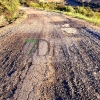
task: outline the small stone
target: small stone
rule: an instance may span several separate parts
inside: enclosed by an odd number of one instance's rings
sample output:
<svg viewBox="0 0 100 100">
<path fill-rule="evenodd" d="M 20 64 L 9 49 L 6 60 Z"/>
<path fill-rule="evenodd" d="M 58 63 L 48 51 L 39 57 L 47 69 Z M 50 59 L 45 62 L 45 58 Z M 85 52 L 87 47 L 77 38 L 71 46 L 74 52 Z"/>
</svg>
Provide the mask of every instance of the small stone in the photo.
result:
<svg viewBox="0 0 100 100">
<path fill-rule="evenodd" d="M 69 24 L 65 24 L 63 25 L 61 26 L 63 27 L 69 27 Z"/>
<path fill-rule="evenodd" d="M 95 72 L 92 74 L 96 75 L 98 73 Z"/>
<path fill-rule="evenodd" d="M 100 100 L 100 95 L 98 94 L 97 93 L 97 98 Z"/>
</svg>

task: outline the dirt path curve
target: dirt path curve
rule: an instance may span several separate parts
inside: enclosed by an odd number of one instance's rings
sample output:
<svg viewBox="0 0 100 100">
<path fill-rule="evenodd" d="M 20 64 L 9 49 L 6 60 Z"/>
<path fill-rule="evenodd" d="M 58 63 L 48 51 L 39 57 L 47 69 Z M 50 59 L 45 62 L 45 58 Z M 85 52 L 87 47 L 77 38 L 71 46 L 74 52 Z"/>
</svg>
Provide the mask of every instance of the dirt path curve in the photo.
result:
<svg viewBox="0 0 100 100">
<path fill-rule="evenodd" d="M 83 21 L 72 18 L 56 13 L 52 12 L 40 11 L 29 8 L 21 7 L 21 9 L 25 10 L 28 16 L 24 21 L 17 25 L 9 29 L 5 32 L 0 35 L 0 100 L 100 100 L 100 29 L 89 25 L 89 24 Z"/>
</svg>

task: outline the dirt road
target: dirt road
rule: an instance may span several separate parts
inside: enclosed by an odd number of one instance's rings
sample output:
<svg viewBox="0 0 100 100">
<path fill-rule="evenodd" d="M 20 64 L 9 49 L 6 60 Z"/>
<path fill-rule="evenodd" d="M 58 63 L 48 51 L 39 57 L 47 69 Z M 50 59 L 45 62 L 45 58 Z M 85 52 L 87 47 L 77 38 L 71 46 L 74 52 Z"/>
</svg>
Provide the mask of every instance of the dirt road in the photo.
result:
<svg viewBox="0 0 100 100">
<path fill-rule="evenodd" d="M 52 12 L 40 11 L 29 8 L 22 8 L 21 9 L 25 10 L 28 16 L 23 22 L 8 29 L 0 34 L 0 100 L 100 100 L 100 29 L 89 25 L 89 24 L 83 21 L 72 18 L 56 13 Z"/>
</svg>

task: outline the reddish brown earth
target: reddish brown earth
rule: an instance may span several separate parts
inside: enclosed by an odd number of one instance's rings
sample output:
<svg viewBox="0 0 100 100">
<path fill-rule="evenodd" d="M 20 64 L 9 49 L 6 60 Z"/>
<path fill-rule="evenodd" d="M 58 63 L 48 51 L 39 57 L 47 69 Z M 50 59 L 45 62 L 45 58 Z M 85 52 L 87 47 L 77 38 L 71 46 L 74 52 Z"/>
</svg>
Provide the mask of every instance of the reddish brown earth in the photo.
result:
<svg viewBox="0 0 100 100">
<path fill-rule="evenodd" d="M 24 21 L 18 24 L 7 29 L 0 34 L 0 100 L 100 100 L 100 29 L 89 24 L 84 21 L 79 20 L 53 12 L 40 11 L 29 8 L 20 8 L 25 10 L 28 16 Z M 32 42 L 28 42 L 25 44 L 26 39 L 31 40 L 36 40 L 43 39 L 38 41 L 34 47 Z M 29 56 L 28 54 L 33 46 L 32 50 Z"/>
</svg>

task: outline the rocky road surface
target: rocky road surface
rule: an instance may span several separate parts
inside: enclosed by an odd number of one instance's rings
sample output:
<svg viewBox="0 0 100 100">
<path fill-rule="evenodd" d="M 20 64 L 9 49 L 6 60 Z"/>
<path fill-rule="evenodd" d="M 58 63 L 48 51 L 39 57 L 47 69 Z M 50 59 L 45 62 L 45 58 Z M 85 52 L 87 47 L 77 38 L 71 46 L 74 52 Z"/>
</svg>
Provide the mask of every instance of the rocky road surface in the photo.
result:
<svg viewBox="0 0 100 100">
<path fill-rule="evenodd" d="M 25 10 L 28 15 L 26 19 L 19 24 L 11 27 L 5 31 L 0 34 L 0 100 L 100 100 L 100 29 L 89 24 L 84 21 L 73 18 L 57 13 L 52 12 L 40 11 L 34 9 L 21 7 L 21 9 Z"/>
</svg>

